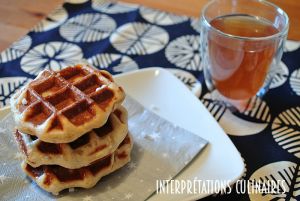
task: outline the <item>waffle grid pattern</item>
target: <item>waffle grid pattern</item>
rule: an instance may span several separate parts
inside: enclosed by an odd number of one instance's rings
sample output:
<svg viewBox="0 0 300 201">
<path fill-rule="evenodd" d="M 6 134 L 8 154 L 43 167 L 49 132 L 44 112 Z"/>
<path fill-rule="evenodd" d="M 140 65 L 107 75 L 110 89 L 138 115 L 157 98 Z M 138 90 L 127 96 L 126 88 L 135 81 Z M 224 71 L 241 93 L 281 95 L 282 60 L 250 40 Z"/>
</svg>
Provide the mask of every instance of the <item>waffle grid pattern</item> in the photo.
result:
<svg viewBox="0 0 300 201">
<path fill-rule="evenodd" d="M 16 119 L 17 124 L 19 124 L 20 130 L 31 135 L 35 135 L 44 141 L 52 143 L 64 143 L 72 141 L 79 137 L 93 128 L 101 126 L 105 123 L 109 115 L 123 100 L 125 95 L 123 89 L 115 84 L 110 74 L 104 71 L 100 71 L 87 66 L 76 65 L 78 66 L 69 67 L 57 72 L 46 70 L 42 72 L 39 76 L 26 87 L 24 91 L 12 98 L 12 107 L 16 106 L 15 111 L 20 114 Z"/>
</svg>

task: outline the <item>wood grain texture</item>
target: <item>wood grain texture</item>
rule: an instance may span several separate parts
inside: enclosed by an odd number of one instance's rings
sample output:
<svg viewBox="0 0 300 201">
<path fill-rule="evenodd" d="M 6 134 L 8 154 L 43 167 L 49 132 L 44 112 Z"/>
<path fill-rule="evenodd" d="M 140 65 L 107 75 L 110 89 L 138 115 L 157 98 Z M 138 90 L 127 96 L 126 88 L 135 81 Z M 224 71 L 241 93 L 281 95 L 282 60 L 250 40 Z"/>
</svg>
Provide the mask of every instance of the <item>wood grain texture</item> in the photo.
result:
<svg viewBox="0 0 300 201">
<path fill-rule="evenodd" d="M 1 51 L 6 48 L 12 43 L 17 40 L 24 35 L 36 24 L 54 9 L 62 4 L 63 0 L 0 0 L 0 50 Z"/>
<path fill-rule="evenodd" d="M 27 33 L 30 29 L 55 8 L 62 4 L 63 0 L 0 0 L 0 51 L 8 47 L 13 42 Z M 122 0 L 127 2 L 136 3 L 150 7 L 179 14 L 196 17 L 198 17 L 202 8 L 209 0 Z M 300 40 L 300 5 L 299 0 L 269 0 L 284 9 L 288 14 L 290 18 L 290 26 L 289 39 Z"/>
</svg>

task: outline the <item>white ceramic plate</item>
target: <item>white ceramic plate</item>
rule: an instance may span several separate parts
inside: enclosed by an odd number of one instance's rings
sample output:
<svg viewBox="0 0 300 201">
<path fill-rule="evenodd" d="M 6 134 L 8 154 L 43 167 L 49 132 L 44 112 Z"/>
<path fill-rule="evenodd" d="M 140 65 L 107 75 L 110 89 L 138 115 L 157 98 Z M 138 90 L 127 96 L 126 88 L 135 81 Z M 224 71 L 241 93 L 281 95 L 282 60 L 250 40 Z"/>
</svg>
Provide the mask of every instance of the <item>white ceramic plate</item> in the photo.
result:
<svg viewBox="0 0 300 201">
<path fill-rule="evenodd" d="M 153 111 L 177 125 L 182 127 L 200 136 L 209 141 L 209 145 L 205 149 L 196 159 L 175 178 L 181 180 L 221 180 L 221 181 L 228 180 L 232 184 L 241 177 L 244 171 L 244 164 L 239 153 L 229 138 L 202 104 L 189 90 L 184 84 L 169 72 L 161 68 L 149 68 L 141 70 L 135 71 L 115 76 L 115 81 L 125 89 L 126 93 L 132 96 L 142 104 L 149 109 L 157 108 Z M 199 199 L 207 196 L 211 193 L 207 192 L 198 194 L 175 194 L 177 195 L 156 194 L 149 199 L 151 200 L 190 200 Z M 0 110 L 0 119 L 9 112 L 8 108 Z"/>
</svg>

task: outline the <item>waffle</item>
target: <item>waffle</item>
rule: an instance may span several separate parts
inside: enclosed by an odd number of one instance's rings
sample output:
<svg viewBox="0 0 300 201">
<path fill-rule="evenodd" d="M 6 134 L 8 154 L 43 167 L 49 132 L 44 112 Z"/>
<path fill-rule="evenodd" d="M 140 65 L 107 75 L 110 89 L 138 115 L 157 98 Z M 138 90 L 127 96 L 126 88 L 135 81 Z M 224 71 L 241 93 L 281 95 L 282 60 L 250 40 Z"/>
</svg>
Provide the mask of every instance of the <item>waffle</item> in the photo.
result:
<svg viewBox="0 0 300 201">
<path fill-rule="evenodd" d="M 130 152 L 132 148 L 132 140 L 129 134 L 126 137 L 115 152 L 95 162 L 89 166 L 76 169 L 68 169 L 55 165 L 45 165 L 35 168 L 31 166 L 25 162 L 22 163 L 22 167 L 25 173 L 36 182 L 39 186 L 45 190 L 54 194 L 58 194 L 61 190 L 74 187 L 90 188 L 94 186 L 102 177 L 109 174 L 123 166 L 130 161 Z"/>
<path fill-rule="evenodd" d="M 15 137 L 23 154 L 25 155 L 26 162 L 33 167 L 37 167 L 43 165 L 58 165 L 67 168 L 74 169 L 89 165 L 94 161 L 104 157 L 114 152 L 118 146 L 124 139 L 128 131 L 127 121 L 128 117 L 126 109 L 120 105 L 110 116 L 107 122 L 101 128 L 94 129 L 71 143 L 64 143 L 56 144 L 44 142 L 35 137 L 16 130 Z"/>
<path fill-rule="evenodd" d="M 37 78 L 23 88 L 11 98 L 11 108 L 15 118 L 16 126 L 21 132 L 36 136 L 42 141 L 52 143 L 68 143 L 73 141 L 94 128 L 97 128 L 105 124 L 111 112 L 121 104 L 125 97 L 123 89 L 116 84 L 108 72 L 92 68 L 87 65 L 75 65 L 56 72 L 51 70 L 45 70 L 40 73 Z"/>
</svg>

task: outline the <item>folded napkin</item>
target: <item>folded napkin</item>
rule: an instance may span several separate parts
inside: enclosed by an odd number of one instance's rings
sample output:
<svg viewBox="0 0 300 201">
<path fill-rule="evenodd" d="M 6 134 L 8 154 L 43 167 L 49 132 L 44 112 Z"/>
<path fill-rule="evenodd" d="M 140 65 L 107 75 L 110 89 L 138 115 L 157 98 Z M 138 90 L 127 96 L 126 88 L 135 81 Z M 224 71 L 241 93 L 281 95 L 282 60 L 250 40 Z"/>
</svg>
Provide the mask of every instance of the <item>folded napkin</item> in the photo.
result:
<svg viewBox="0 0 300 201">
<path fill-rule="evenodd" d="M 132 159 L 130 163 L 116 172 L 101 179 L 99 183 L 93 188 L 89 189 L 76 189 L 73 193 L 63 192 L 58 196 L 54 196 L 40 189 L 35 183 L 28 179 L 22 171 L 20 165 L 21 156 L 14 141 L 13 136 L 14 125 L 11 113 L 0 123 L 0 152 L 1 150 L 0 161 L 1 166 L 0 173 L 0 200 L 31 200 L 83 200 L 87 201 L 98 200 L 132 200 L 137 201 L 146 199 L 156 191 L 156 180 L 168 180 L 174 178 L 206 145 L 207 141 L 198 136 L 171 123 L 160 117 L 154 113 L 146 109 L 132 98 L 127 97 L 124 104 L 129 113 L 129 130 L 133 137 L 134 141 L 134 146 L 132 152 Z M 75 189 L 69 189 L 71 192 Z"/>
</svg>

